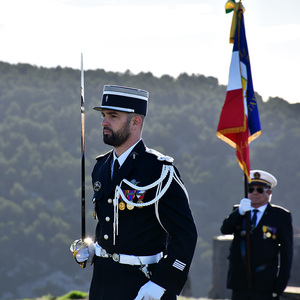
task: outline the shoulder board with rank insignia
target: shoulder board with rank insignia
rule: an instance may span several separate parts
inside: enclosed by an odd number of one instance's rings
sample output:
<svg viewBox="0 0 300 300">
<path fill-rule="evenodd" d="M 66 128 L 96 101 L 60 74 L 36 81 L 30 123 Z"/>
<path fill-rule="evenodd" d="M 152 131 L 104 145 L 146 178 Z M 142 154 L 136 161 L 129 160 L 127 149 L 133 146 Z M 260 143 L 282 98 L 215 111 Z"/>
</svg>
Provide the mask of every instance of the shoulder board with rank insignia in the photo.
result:
<svg viewBox="0 0 300 300">
<path fill-rule="evenodd" d="M 98 161 L 99 161 L 104 158 L 108 156 L 109 156 L 112 151 L 111 149 L 110 151 L 104 154 L 102 154 L 96 157 L 95 159 Z"/>
<path fill-rule="evenodd" d="M 157 158 L 157 160 L 165 162 L 170 163 L 170 164 L 174 162 L 174 159 L 172 157 L 168 156 L 165 155 L 153 149 L 147 148 L 146 147 L 146 151 L 147 153 L 155 155 Z"/>
</svg>

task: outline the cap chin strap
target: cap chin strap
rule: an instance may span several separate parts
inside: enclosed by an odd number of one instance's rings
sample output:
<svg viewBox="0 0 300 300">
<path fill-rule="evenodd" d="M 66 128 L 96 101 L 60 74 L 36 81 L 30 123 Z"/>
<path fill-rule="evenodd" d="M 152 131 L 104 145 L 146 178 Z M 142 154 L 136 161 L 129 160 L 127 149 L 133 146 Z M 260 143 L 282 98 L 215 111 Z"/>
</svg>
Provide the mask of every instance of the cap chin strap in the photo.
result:
<svg viewBox="0 0 300 300">
<path fill-rule="evenodd" d="M 158 202 L 164 195 L 170 186 L 173 179 L 178 183 L 185 193 L 188 199 L 188 194 L 186 189 L 176 173 L 172 165 L 163 165 L 161 174 L 160 178 L 151 184 L 143 187 L 134 184 L 125 179 L 122 180 L 119 185 L 116 186 L 114 199 L 113 200 L 114 211 L 113 234 L 114 234 L 113 239 L 113 243 L 115 246 L 115 240 L 118 233 L 118 227 L 119 223 L 118 219 L 119 211 L 119 197 L 126 203 L 135 207 L 142 207 L 149 206 L 155 203 L 155 210 L 156 216 L 159 222 L 163 229 L 167 232 L 167 231 L 162 224 L 159 217 L 158 208 Z M 128 200 L 121 189 L 122 183 L 123 183 L 131 187 L 132 189 L 137 190 L 145 191 L 156 187 L 156 194 L 154 198 L 150 201 L 143 203 L 134 203 Z M 167 181 L 163 187 L 163 182 L 166 178 L 169 174 Z"/>
</svg>

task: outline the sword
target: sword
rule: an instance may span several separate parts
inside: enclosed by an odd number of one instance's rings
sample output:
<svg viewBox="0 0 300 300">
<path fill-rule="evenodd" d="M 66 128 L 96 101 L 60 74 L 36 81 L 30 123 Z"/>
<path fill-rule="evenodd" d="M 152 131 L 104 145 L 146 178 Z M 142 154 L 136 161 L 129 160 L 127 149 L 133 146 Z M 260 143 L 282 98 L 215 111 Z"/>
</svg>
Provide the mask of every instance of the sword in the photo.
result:
<svg viewBox="0 0 300 300">
<path fill-rule="evenodd" d="M 83 59 L 83 53 L 81 53 L 81 231 L 81 235 L 82 241 L 84 241 L 86 236 L 85 207 L 85 116 L 84 95 L 84 80 Z M 85 268 L 86 265 L 86 261 L 81 263 L 81 268 Z"/>
</svg>

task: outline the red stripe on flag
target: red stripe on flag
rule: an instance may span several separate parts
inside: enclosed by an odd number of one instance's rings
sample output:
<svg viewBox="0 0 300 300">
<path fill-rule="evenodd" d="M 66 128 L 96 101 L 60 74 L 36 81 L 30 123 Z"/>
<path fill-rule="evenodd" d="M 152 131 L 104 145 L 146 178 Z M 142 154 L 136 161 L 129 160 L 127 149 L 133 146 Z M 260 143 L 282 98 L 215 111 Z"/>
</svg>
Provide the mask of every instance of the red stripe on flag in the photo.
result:
<svg viewBox="0 0 300 300">
<path fill-rule="evenodd" d="M 249 135 L 248 126 L 248 121 L 245 112 L 243 97 L 243 91 L 244 90 L 240 89 L 233 90 L 227 91 L 225 100 L 220 116 L 217 132 L 217 136 L 225 142 L 236 149 L 236 156 L 240 166 L 246 175 L 249 176 L 250 166 L 249 150 L 248 139 Z"/>
<path fill-rule="evenodd" d="M 229 133 L 237 133 L 245 130 L 245 120 L 244 115 L 245 117 L 243 98 L 243 89 L 237 89 L 235 90 L 227 91 L 225 100 L 220 116 L 219 124 L 217 130 L 219 134 L 225 135 Z"/>
<path fill-rule="evenodd" d="M 240 166 L 246 175 L 249 177 L 250 167 L 250 159 L 249 146 L 248 139 L 249 135 L 248 126 L 248 122 L 246 116 L 245 117 L 245 127 L 246 125 L 245 131 L 238 133 L 235 136 L 236 150 L 236 156 Z"/>
</svg>

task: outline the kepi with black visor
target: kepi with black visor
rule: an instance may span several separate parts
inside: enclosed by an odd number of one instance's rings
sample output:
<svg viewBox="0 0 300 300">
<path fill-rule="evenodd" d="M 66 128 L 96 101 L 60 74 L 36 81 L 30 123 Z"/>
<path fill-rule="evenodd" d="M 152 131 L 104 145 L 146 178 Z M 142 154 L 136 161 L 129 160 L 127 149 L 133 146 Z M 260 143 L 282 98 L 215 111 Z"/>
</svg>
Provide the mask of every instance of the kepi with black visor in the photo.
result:
<svg viewBox="0 0 300 300">
<path fill-rule="evenodd" d="M 129 113 L 133 113 L 140 114 L 146 116 L 147 112 L 147 107 L 149 95 L 149 92 L 144 90 L 128 87 L 112 85 L 105 85 L 103 89 L 103 93 L 101 106 L 92 108 L 98 111 L 105 109 L 115 110 Z"/>
</svg>

